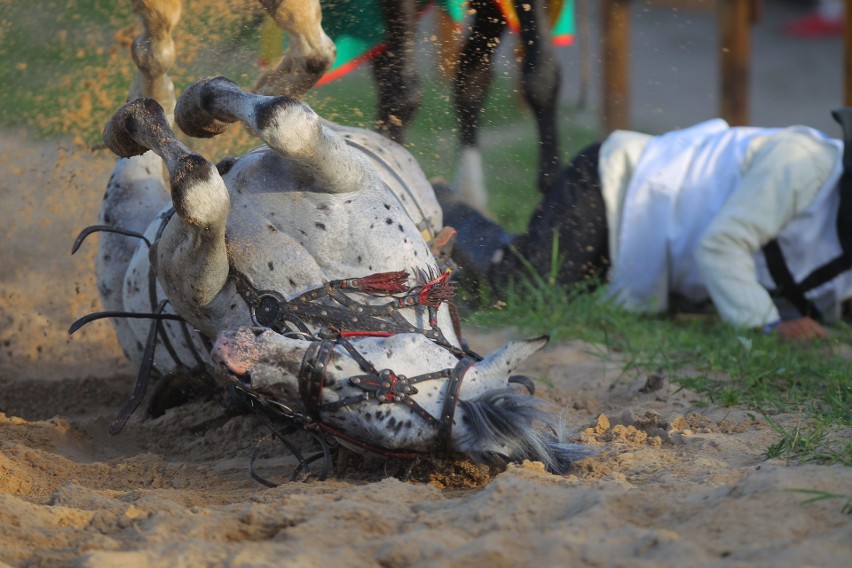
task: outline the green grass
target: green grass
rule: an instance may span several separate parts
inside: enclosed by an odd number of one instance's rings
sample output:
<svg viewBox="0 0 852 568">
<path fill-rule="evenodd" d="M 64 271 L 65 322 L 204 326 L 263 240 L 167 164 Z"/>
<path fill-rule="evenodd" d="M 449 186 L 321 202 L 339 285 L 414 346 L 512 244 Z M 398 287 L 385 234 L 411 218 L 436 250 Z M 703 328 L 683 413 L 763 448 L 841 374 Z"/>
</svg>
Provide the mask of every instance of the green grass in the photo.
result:
<svg viewBox="0 0 852 568">
<path fill-rule="evenodd" d="M 802 505 L 828 500 L 844 502 L 840 509 L 841 514 L 852 515 L 852 496 L 811 489 L 790 489 L 787 491 L 798 493 L 805 495 L 810 495 L 811 497 L 802 501 Z"/>
<path fill-rule="evenodd" d="M 694 404 L 744 407 L 756 410 L 779 435 L 779 440 L 766 449 L 766 457 L 822 463 L 852 465 L 852 381 L 852 363 L 836 353 L 850 342 L 850 330 L 846 325 L 836 329 L 831 340 L 807 346 L 798 346 L 782 342 L 775 337 L 734 328 L 715 318 L 683 318 L 675 316 L 645 316 L 624 312 L 609 302 L 601 290 L 590 294 L 562 288 L 543 279 L 532 279 L 509 289 L 507 301 L 467 316 L 466 323 L 486 328 L 511 325 L 529 334 L 549 333 L 554 340 L 579 339 L 605 345 L 613 360 L 625 361 L 623 368 L 664 373 L 672 383 L 695 394 Z M 797 416 L 793 423 L 781 422 L 777 417 L 780 412 Z"/>
<path fill-rule="evenodd" d="M 626 362 L 626 367 L 665 373 L 673 383 L 696 394 L 695 404 L 747 407 L 761 414 L 778 434 L 778 441 L 767 449 L 767 456 L 823 463 L 852 463 L 850 362 L 835 353 L 852 342 L 852 331 L 845 326 L 835 330 L 832 340 L 803 348 L 780 343 L 773 337 L 736 330 L 715 319 L 683 319 L 675 317 L 644 317 L 625 313 L 608 302 L 600 292 L 589 294 L 563 289 L 547 277 L 533 278 L 509 291 L 507 303 L 477 311 L 467 316 L 467 325 L 489 327 L 512 325 L 527 333 L 548 333 L 556 340 L 577 338 L 605 345 L 613 358 Z M 0 0 L 0 55 L 7 64 L 0 67 L 0 126 L 24 127 L 42 136 L 72 135 L 89 144 L 98 144 L 103 123 L 124 100 L 133 73 L 126 40 L 134 35 L 134 19 L 127 4 L 103 0 L 45 0 L 33 11 L 28 3 Z M 532 119 L 520 108 L 516 80 L 510 77 L 498 77 L 490 94 L 483 125 L 483 151 L 492 212 L 501 225 L 514 232 L 522 231 L 539 197 L 535 188 L 536 143 Z M 172 74 L 178 90 L 200 75 L 225 74 L 245 86 L 251 85 L 259 73 L 254 64 L 258 12 L 255 3 L 246 3 L 246 12 L 228 11 L 220 0 L 211 0 L 186 10 L 176 39 L 180 57 Z M 452 179 L 458 146 L 447 84 L 439 77 L 423 78 L 424 103 L 409 133 L 409 147 L 429 177 Z M 311 92 L 307 100 L 322 116 L 348 124 L 372 128 L 376 110 L 375 90 L 369 72 L 361 71 Z M 574 127 L 571 108 L 560 111 L 560 134 L 565 158 L 595 139 L 596 133 Z M 778 413 L 792 414 L 798 419 L 781 421 Z"/>
</svg>

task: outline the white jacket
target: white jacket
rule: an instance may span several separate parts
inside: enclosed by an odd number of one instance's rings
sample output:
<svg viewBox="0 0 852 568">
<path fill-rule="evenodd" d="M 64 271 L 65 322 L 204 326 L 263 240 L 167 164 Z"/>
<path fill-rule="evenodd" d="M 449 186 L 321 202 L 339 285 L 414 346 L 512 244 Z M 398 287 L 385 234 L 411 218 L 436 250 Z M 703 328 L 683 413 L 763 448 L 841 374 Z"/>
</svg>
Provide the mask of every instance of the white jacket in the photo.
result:
<svg viewBox="0 0 852 568">
<path fill-rule="evenodd" d="M 715 120 L 656 138 L 635 132 L 616 131 L 602 144 L 599 168 L 609 227 L 610 254 L 613 264 L 610 292 L 627 309 L 649 312 L 665 310 L 672 292 L 696 301 L 711 298 L 723 319 L 740 326 L 757 327 L 779 320 L 779 313 L 767 290 L 775 288 L 760 251 L 765 244 L 777 237 L 796 281 L 840 252 L 835 229 L 838 193 L 834 191 L 841 172 L 842 144 L 804 126 L 781 129 L 730 128 L 723 121 Z M 847 271 L 832 281 L 806 294 L 821 310 L 827 322 L 838 319 L 842 301 L 852 296 L 852 271 Z"/>
</svg>

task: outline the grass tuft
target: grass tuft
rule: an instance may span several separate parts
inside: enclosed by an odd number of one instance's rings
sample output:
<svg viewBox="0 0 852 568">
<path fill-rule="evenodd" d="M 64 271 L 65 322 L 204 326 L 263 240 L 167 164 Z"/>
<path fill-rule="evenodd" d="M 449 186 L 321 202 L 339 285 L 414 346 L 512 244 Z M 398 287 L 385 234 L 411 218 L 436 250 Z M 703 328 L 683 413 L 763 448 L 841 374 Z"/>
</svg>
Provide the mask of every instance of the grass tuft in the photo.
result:
<svg viewBox="0 0 852 568">
<path fill-rule="evenodd" d="M 827 500 L 843 500 L 844 504 L 841 508 L 841 513 L 847 515 L 852 515 L 852 496 L 844 495 L 821 490 L 811 489 L 789 489 L 788 491 L 799 493 L 812 496 L 812 497 L 801 502 L 802 505 Z"/>
</svg>

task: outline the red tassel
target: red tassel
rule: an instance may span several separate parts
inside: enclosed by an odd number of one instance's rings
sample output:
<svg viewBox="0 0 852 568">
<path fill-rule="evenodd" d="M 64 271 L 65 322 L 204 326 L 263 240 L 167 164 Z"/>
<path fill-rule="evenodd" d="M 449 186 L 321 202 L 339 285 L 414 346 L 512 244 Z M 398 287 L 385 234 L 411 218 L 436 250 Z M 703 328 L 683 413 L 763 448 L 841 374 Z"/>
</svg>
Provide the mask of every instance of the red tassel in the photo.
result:
<svg viewBox="0 0 852 568">
<path fill-rule="evenodd" d="M 442 302 L 447 302 L 453 298 L 455 291 L 454 283 L 449 283 L 445 282 L 452 271 L 446 270 L 444 273 L 424 285 L 418 293 L 418 300 L 421 305 L 426 305 L 434 308 L 438 308 Z"/>
<path fill-rule="evenodd" d="M 409 289 L 407 282 L 409 275 L 406 271 L 377 273 L 360 278 L 345 281 L 344 287 L 354 289 L 372 295 L 389 295 L 407 292 Z"/>
</svg>

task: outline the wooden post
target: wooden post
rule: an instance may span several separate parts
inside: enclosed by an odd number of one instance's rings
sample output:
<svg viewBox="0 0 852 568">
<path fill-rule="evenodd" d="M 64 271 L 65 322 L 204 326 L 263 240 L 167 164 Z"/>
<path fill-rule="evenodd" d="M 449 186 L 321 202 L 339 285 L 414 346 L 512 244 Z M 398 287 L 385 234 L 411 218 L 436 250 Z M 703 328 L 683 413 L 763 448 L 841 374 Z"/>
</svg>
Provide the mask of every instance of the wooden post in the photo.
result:
<svg viewBox="0 0 852 568">
<path fill-rule="evenodd" d="M 750 34 L 749 27 L 755 15 L 755 5 L 752 0 L 720 0 L 718 21 L 720 30 L 721 66 L 720 116 L 733 125 L 746 125 L 749 121 Z"/>
<path fill-rule="evenodd" d="M 605 135 L 617 129 L 625 129 L 629 127 L 629 97 L 630 71 L 629 64 L 630 42 L 630 25 L 629 0 L 603 0 L 602 12 L 603 20 L 602 30 L 603 54 L 603 83 L 602 96 L 603 126 Z"/>
<path fill-rule="evenodd" d="M 852 0 L 845 0 L 844 6 L 845 10 L 844 49 L 844 106 L 852 106 Z"/>
</svg>

